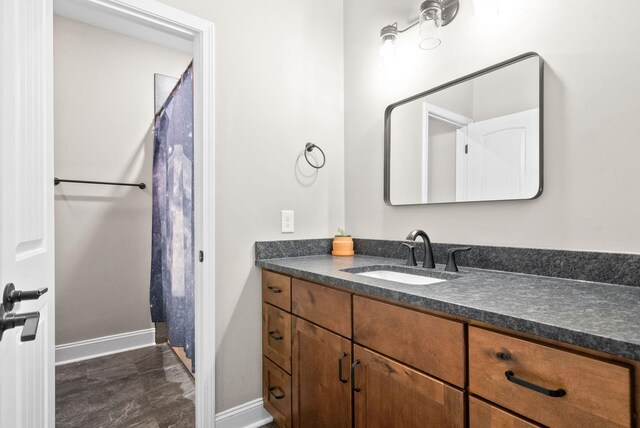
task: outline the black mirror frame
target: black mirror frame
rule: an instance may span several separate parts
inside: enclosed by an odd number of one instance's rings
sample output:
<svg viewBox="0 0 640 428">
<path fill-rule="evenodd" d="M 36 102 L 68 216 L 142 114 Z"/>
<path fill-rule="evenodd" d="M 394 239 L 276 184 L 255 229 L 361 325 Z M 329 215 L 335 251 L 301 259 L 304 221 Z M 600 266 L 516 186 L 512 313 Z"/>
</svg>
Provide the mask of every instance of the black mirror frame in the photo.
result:
<svg viewBox="0 0 640 428">
<path fill-rule="evenodd" d="M 384 201 L 389 206 L 403 206 L 434 205 L 460 203 L 494 202 L 511 201 L 520 201 L 536 199 L 542 194 L 543 188 L 543 157 L 544 153 L 543 148 L 543 143 L 544 139 L 543 128 L 544 105 L 543 100 L 544 87 L 543 83 L 544 79 L 544 61 L 542 57 L 535 52 L 528 52 L 462 77 L 417 94 L 397 102 L 389 105 L 385 110 L 384 121 Z M 391 113 L 397 107 L 440 91 L 466 81 L 530 58 L 538 58 L 539 62 L 539 178 L 539 185 L 537 193 L 530 198 L 466 201 L 437 202 L 429 203 L 403 204 L 395 205 L 391 203 L 390 186 L 391 177 L 390 175 L 391 161 L 390 157 L 391 151 Z"/>
</svg>

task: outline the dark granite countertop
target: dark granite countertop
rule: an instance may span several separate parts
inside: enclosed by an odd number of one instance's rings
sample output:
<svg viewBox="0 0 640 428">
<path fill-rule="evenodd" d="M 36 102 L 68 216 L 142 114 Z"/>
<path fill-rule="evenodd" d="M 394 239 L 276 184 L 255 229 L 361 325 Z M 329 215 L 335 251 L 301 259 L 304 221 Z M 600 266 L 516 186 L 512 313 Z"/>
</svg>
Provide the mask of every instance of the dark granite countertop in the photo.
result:
<svg viewBox="0 0 640 428">
<path fill-rule="evenodd" d="M 640 361 L 640 287 L 636 287 L 470 268 L 460 268 L 459 278 L 428 285 L 410 285 L 362 276 L 342 271 L 343 269 L 362 268 L 378 265 L 403 266 L 403 261 L 369 256 L 335 257 L 328 255 L 256 260 L 257 266 L 280 273 L 353 291 L 447 313 L 537 336 Z M 435 272 L 443 272 L 444 266 L 437 265 Z M 435 270 L 417 268 L 407 268 L 431 272 Z"/>
</svg>

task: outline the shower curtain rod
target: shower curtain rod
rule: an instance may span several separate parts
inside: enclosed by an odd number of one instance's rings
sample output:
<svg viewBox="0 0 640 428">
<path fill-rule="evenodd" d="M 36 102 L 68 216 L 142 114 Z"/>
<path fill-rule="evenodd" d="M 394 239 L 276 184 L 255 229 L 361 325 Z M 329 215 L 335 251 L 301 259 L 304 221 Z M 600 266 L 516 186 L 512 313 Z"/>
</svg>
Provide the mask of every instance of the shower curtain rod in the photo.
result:
<svg viewBox="0 0 640 428">
<path fill-rule="evenodd" d="M 54 185 L 57 185 L 63 182 L 73 183 L 92 184 L 106 185 L 121 186 L 127 186 L 138 187 L 141 189 L 145 189 L 146 187 L 145 183 L 130 183 L 110 182 L 92 181 L 82 180 L 78 180 L 60 179 L 54 176 Z"/>
</svg>

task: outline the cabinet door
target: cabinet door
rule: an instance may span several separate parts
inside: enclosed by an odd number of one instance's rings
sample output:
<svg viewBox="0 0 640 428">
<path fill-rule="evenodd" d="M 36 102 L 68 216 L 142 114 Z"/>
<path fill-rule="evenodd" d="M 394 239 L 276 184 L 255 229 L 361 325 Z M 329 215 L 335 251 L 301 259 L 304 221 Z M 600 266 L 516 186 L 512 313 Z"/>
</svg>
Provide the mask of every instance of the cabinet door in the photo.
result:
<svg viewBox="0 0 640 428">
<path fill-rule="evenodd" d="M 426 375 L 367 349 L 354 345 L 354 356 L 353 387 L 354 392 L 355 422 L 357 428 L 392 427 L 435 427 L 462 428 L 464 424 L 464 399 L 463 392 Z"/>
<path fill-rule="evenodd" d="M 352 418 L 350 372 L 351 354 L 351 342 L 329 331 L 294 316 L 293 325 L 292 379 L 293 387 L 292 398 L 293 426 L 306 428 L 321 427 L 328 427 L 347 428 L 352 426 Z"/>
</svg>

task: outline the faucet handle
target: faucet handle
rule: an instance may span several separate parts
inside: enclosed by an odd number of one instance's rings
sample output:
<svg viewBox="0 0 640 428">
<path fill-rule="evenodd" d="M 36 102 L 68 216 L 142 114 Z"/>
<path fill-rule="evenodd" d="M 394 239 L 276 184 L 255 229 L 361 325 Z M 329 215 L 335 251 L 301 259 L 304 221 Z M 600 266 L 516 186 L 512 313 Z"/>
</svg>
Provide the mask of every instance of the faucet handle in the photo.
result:
<svg viewBox="0 0 640 428">
<path fill-rule="evenodd" d="M 459 270 L 457 266 L 455 256 L 456 252 L 467 251 L 471 250 L 473 247 L 455 247 L 447 250 L 448 258 L 446 266 L 444 271 L 454 272 L 458 272 Z"/>
<path fill-rule="evenodd" d="M 403 242 L 402 245 L 407 247 L 409 249 L 409 253 L 406 264 L 408 266 L 417 266 L 417 264 L 415 256 L 415 246 L 411 244 Z"/>
</svg>

